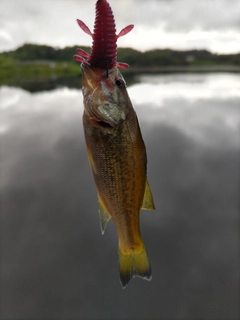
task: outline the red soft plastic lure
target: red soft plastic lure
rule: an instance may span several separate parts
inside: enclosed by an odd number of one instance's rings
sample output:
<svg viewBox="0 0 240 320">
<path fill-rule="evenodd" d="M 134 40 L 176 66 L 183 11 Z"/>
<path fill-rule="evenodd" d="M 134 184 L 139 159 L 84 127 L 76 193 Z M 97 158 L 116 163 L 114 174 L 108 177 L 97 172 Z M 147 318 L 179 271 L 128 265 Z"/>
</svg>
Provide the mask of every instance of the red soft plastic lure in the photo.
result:
<svg viewBox="0 0 240 320">
<path fill-rule="evenodd" d="M 106 0 L 98 0 L 96 3 L 96 15 L 95 19 L 94 32 L 92 33 L 89 29 L 81 20 L 77 19 L 77 23 L 83 31 L 91 36 L 93 40 L 92 46 L 92 50 L 90 56 L 88 53 L 81 49 L 76 50 L 79 55 L 75 55 L 74 58 L 77 61 L 83 63 L 89 63 L 93 67 L 104 69 L 110 69 L 116 66 L 123 68 L 129 68 L 128 64 L 119 62 L 116 62 L 117 56 L 117 39 L 131 31 L 135 25 L 129 25 L 123 29 L 121 31 L 118 35 L 116 33 L 115 22 L 112 10 L 110 6 Z"/>
</svg>

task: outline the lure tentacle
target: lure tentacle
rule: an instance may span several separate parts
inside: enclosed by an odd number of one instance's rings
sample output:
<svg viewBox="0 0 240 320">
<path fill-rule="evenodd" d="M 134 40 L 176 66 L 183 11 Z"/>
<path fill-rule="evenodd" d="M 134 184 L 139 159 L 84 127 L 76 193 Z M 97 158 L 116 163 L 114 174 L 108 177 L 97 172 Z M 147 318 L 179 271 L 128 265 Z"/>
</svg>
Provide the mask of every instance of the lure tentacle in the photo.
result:
<svg viewBox="0 0 240 320">
<path fill-rule="evenodd" d="M 90 58 L 90 55 L 85 51 L 83 49 L 77 48 L 76 50 L 78 54 L 79 54 L 84 57 L 89 58 Z"/>
<path fill-rule="evenodd" d="M 84 32 L 88 34 L 92 37 L 93 35 L 89 28 L 88 28 L 84 22 L 78 19 L 77 18 L 77 22 L 80 27 Z"/>
<path fill-rule="evenodd" d="M 134 27 L 134 25 L 132 24 L 130 25 L 129 25 L 122 29 L 119 33 L 117 37 L 118 38 L 125 35 L 131 31 Z"/>
<path fill-rule="evenodd" d="M 130 66 L 126 63 L 120 62 L 116 62 L 116 66 L 124 69 L 128 68 Z"/>
<path fill-rule="evenodd" d="M 87 61 L 85 59 L 78 55 L 74 55 L 73 57 L 75 61 L 82 62 L 80 63 L 84 63 Z"/>
</svg>

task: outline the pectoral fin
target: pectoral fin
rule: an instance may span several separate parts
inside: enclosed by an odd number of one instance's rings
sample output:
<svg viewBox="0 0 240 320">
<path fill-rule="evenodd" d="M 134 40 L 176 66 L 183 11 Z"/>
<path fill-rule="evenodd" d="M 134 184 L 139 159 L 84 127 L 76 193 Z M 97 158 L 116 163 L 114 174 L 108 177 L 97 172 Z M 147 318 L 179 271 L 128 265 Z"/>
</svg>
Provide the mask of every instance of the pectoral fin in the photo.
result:
<svg viewBox="0 0 240 320">
<path fill-rule="evenodd" d="M 106 227 L 108 222 L 110 219 L 111 218 L 106 209 L 100 197 L 101 196 L 98 196 L 99 212 L 100 217 L 100 221 L 101 231 L 103 235 L 105 231 L 105 229 Z"/>
<path fill-rule="evenodd" d="M 154 207 L 153 199 L 149 184 L 147 179 L 146 178 L 145 191 L 144 196 L 141 209 L 146 210 L 155 210 L 155 205 Z"/>
</svg>

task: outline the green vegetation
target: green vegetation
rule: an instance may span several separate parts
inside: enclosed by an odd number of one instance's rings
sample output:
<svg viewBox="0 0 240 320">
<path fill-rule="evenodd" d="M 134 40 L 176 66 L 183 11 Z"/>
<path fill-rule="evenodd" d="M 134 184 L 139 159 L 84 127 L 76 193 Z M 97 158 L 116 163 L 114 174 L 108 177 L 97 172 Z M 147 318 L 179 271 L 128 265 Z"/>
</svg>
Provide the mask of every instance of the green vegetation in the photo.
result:
<svg viewBox="0 0 240 320">
<path fill-rule="evenodd" d="M 0 84 L 13 84 L 20 81 L 31 80 L 37 80 L 42 81 L 50 78 L 55 79 L 77 77 L 80 75 L 81 71 L 78 63 L 73 60 L 73 55 L 75 54 L 77 46 L 63 48 L 65 49 L 54 48 L 44 45 L 26 44 L 13 51 L 0 53 Z M 240 67 L 240 54 L 230 54 L 226 55 L 214 54 L 205 50 L 198 50 L 178 51 L 167 49 L 160 49 L 143 52 L 138 51 L 131 48 L 118 48 L 118 61 L 122 62 L 126 62 L 130 64 L 131 68 L 127 70 L 123 70 L 124 73 L 145 72 L 151 72 L 172 71 L 187 68 L 199 68 L 203 67 L 207 68 L 214 67 L 230 67 L 238 72 Z M 90 47 L 80 47 L 90 53 Z"/>
</svg>

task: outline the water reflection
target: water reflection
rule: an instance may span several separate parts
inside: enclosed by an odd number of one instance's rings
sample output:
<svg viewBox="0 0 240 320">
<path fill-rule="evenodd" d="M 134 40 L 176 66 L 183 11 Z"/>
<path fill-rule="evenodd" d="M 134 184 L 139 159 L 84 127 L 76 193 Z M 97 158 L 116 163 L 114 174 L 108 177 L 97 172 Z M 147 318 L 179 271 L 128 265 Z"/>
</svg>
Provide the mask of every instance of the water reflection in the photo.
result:
<svg viewBox="0 0 240 320">
<path fill-rule="evenodd" d="M 81 118 L 83 108 L 81 90 L 64 88 L 46 92 L 30 93 L 18 88 L 2 87 L 0 91 L 1 111 L 0 133 L 1 141 L 1 303 L 1 317 L 15 319 L 25 318 L 74 319 L 214 319 L 238 319 L 239 285 L 239 179 L 240 79 L 233 74 L 187 75 L 144 76 L 139 78 L 140 83 L 129 86 L 129 93 L 137 111 L 148 152 L 148 173 L 157 211 L 141 213 L 141 226 L 143 238 L 146 244 L 153 271 L 153 280 L 149 283 L 135 278 L 123 292 L 118 279 L 117 252 L 117 239 L 113 223 L 109 223 L 105 235 L 101 236 L 98 218 L 96 196 L 86 154 Z"/>
<path fill-rule="evenodd" d="M 42 77 L 31 79 L 13 78 L 11 81 L 10 85 L 13 87 L 19 87 L 30 92 L 35 93 L 33 92 L 47 91 L 54 90 L 54 89 L 66 87 L 71 88 L 80 88 L 81 84 L 81 75 L 79 70 L 79 75 L 74 77 L 58 77 L 54 76 L 47 78 Z M 129 73 L 128 71 L 127 75 L 125 72 L 124 77 L 126 81 L 127 81 L 128 85 L 135 83 L 139 81 L 135 75 L 136 74 Z"/>
</svg>

